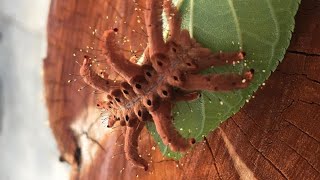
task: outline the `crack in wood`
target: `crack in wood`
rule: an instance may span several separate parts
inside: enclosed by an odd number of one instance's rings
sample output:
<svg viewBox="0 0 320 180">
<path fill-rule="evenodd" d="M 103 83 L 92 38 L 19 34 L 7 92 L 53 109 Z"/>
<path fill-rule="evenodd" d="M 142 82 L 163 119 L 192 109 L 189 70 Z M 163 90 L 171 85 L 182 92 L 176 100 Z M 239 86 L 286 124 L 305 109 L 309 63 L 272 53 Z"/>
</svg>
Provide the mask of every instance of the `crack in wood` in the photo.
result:
<svg viewBox="0 0 320 180">
<path fill-rule="evenodd" d="M 88 139 L 95 144 L 99 146 L 98 147 L 104 151 L 105 153 L 106 151 L 106 150 L 99 142 L 99 141 L 93 138 L 86 132 L 83 132 L 79 135 L 82 136 L 80 135 L 85 135 L 87 139 Z"/>
<path fill-rule="evenodd" d="M 309 164 L 313 169 L 319 173 L 320 173 L 319 170 L 316 169 L 305 157 L 298 153 L 298 151 L 291 146 L 289 145 L 291 144 L 289 144 L 284 141 L 280 139 L 274 139 L 280 141 L 287 145 L 287 147 L 288 147 L 294 151 L 295 152 Z M 291 99 L 291 100 L 290 104 L 281 111 L 281 114 L 285 112 L 288 109 L 294 104 L 295 100 Z M 238 124 L 233 120 L 235 119 L 232 119 L 234 123 L 238 126 L 240 130 L 242 130 Z M 306 132 L 301 131 L 304 133 Z"/>
<path fill-rule="evenodd" d="M 319 103 L 312 101 L 308 102 L 310 101 L 306 101 L 304 100 L 298 99 L 299 102 L 306 103 L 307 104 L 320 106 L 320 103 Z"/>
<path fill-rule="evenodd" d="M 249 143 L 256 151 L 257 152 L 272 166 L 275 170 L 279 172 L 279 173 L 283 178 L 288 179 L 288 177 L 274 164 L 273 163 L 273 162 L 264 155 L 262 151 L 261 151 L 257 148 L 255 146 L 247 137 L 246 139 Z M 231 118 L 232 122 L 239 128 L 240 132 L 242 132 L 242 134 L 246 137 L 248 136 L 247 133 L 246 134 L 243 130 L 236 122 L 233 118 Z M 269 139 L 268 137 L 265 138 Z"/>
<path fill-rule="evenodd" d="M 207 146 L 209 150 L 212 157 L 214 166 L 218 176 L 220 180 L 222 179 L 222 178 L 219 171 L 217 166 L 215 157 L 212 149 L 207 138 L 205 137 L 207 136 L 203 136 L 205 143 Z"/>
<path fill-rule="evenodd" d="M 289 121 L 285 119 L 283 120 L 285 121 L 292 125 L 298 129 L 309 137 L 316 141 L 316 142 L 320 144 L 320 141 L 318 140 L 314 137 L 308 133 L 304 131 L 296 125 Z"/>
<path fill-rule="evenodd" d="M 308 76 L 308 75 L 304 73 L 299 73 L 301 74 L 297 73 L 290 73 L 284 72 L 278 69 L 276 69 L 275 72 L 278 72 L 285 75 L 292 76 L 302 76 L 306 78 L 308 80 L 316 83 L 320 85 L 320 81 L 313 79 L 309 77 Z"/>
<path fill-rule="evenodd" d="M 289 99 L 292 101 L 289 103 L 290 104 L 285 107 L 280 111 L 280 115 L 277 117 L 279 117 L 288 109 L 294 104 L 295 100 L 293 99 Z"/>
<path fill-rule="evenodd" d="M 289 144 L 286 142 L 280 139 L 275 139 L 279 141 L 280 141 L 285 144 L 297 154 L 304 160 L 306 161 L 308 165 L 311 165 L 309 166 L 313 169 L 320 175 L 320 171 L 312 164 L 310 163 L 308 159 L 305 158 L 307 157 L 302 156 L 298 151 Z"/>
<path fill-rule="evenodd" d="M 163 159 L 165 160 L 155 161 L 153 162 L 157 164 L 159 163 L 168 162 L 174 162 L 178 164 L 179 164 L 179 162 L 173 159 Z"/>
<path fill-rule="evenodd" d="M 309 53 L 302 51 L 291 50 L 287 50 L 288 53 L 297 54 L 307 56 L 313 56 L 320 57 L 320 54 L 316 53 Z"/>
<path fill-rule="evenodd" d="M 297 150 L 290 146 L 290 144 L 286 143 L 287 142 L 280 140 L 282 139 L 274 139 L 280 141 L 287 145 L 288 147 L 294 151 L 308 163 L 313 169 L 319 173 L 320 173 L 319 170 L 315 169 L 317 168 L 309 162 L 305 157 L 300 154 L 299 154 Z M 314 140 L 318 143 L 320 144 L 320 142 L 318 141 L 314 138 L 296 126 L 290 122 L 284 119 L 284 121 L 288 122 L 290 124 L 296 128 L 300 131 L 305 134 L 310 138 Z M 295 101 L 292 99 L 291 103 L 286 107 L 282 110 L 282 114 L 284 112 L 293 105 Z M 246 136 L 246 134 L 242 130 L 239 125 L 235 122 L 233 118 L 231 118 L 233 121 Z M 307 102 L 305 103 L 311 104 L 313 103 L 309 103 Z M 259 128 L 261 128 L 260 126 Z"/>
</svg>

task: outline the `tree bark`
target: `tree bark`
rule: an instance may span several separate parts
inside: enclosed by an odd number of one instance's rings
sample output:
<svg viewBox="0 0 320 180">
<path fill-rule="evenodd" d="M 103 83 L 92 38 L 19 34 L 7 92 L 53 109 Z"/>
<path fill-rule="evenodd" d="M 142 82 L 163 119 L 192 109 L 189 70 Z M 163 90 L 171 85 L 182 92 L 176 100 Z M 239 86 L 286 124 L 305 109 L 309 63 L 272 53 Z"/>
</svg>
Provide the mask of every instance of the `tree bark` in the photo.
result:
<svg viewBox="0 0 320 180">
<path fill-rule="evenodd" d="M 98 121 L 100 116 L 94 105 L 96 96 L 88 94 L 92 91 L 88 87 L 78 93 L 77 89 L 83 85 L 80 79 L 70 84 L 66 82 L 77 77 L 69 74 L 78 74 L 79 68 L 72 53 L 76 53 L 76 59 L 81 63 L 81 54 L 78 49 L 98 40 L 92 36 L 90 26 L 102 31 L 109 28 L 118 27 L 121 33 L 126 34 L 131 41 L 131 47 L 138 50 L 141 42 L 145 47 L 146 37 L 142 34 L 138 35 L 131 32 L 130 28 L 141 26 L 135 19 L 140 12 L 134 11 L 135 5 L 131 2 L 105 0 L 71 1 L 52 0 L 48 25 L 48 55 L 44 62 L 44 78 L 46 97 L 49 113 L 50 126 L 55 136 L 62 158 L 73 166 L 71 174 L 73 179 L 130 179 L 134 178 L 145 179 L 292 179 L 320 179 L 320 31 L 320 0 L 302 1 L 296 19 L 296 27 L 288 50 L 283 61 L 262 87 L 254 94 L 255 98 L 251 99 L 238 113 L 227 120 L 217 129 L 212 132 L 201 142 L 197 143 L 193 150 L 179 161 L 164 159 L 147 131 L 143 132 L 139 144 L 139 151 L 150 163 L 151 169 L 147 172 L 135 168 L 125 160 L 122 143 L 123 138 L 121 129 L 108 130 Z M 81 148 L 81 162 L 77 159 L 79 152 Z"/>
</svg>

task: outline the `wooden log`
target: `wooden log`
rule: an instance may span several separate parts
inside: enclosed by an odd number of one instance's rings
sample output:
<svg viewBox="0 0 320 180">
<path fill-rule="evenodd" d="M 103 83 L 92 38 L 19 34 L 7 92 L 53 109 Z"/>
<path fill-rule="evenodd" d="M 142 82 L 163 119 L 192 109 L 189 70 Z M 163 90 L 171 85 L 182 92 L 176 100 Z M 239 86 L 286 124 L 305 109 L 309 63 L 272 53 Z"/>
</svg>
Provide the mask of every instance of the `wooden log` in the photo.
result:
<svg viewBox="0 0 320 180">
<path fill-rule="evenodd" d="M 320 2 L 316 0 L 303 1 L 296 17 L 296 26 L 290 46 L 283 61 L 250 102 L 235 115 L 226 121 L 202 142 L 198 143 L 192 151 L 179 161 L 164 159 L 147 131 L 142 134 L 139 149 L 143 157 L 149 161 L 151 168 L 148 172 L 134 168 L 125 159 L 122 145 L 123 138 L 121 129 L 117 129 L 107 133 L 96 120 L 99 115 L 92 110 L 95 102 L 94 96 L 87 96 L 91 89 L 84 89 L 78 93 L 77 89 L 82 86 L 81 79 L 76 83 L 68 84 L 69 74 L 77 74 L 79 67 L 75 62 L 73 55 L 80 48 L 98 40 L 92 36 L 89 26 L 95 27 L 99 30 L 115 27 L 119 28 L 121 33 L 127 34 L 133 48 L 139 49 L 140 42 L 145 45 L 145 36 L 131 33 L 128 25 L 123 25 L 124 20 L 132 27 L 139 27 L 134 12 L 134 4 L 130 1 L 93 0 L 83 1 L 72 1 L 52 0 L 48 25 L 48 55 L 44 62 L 44 78 L 46 97 L 49 113 L 50 125 L 55 136 L 62 157 L 72 165 L 72 179 L 132 179 L 137 177 L 141 179 L 287 179 L 320 179 L 320 173 L 320 98 Z M 78 147 L 81 147 L 81 164 L 75 156 Z M 117 15 L 119 22 L 114 22 Z"/>
</svg>

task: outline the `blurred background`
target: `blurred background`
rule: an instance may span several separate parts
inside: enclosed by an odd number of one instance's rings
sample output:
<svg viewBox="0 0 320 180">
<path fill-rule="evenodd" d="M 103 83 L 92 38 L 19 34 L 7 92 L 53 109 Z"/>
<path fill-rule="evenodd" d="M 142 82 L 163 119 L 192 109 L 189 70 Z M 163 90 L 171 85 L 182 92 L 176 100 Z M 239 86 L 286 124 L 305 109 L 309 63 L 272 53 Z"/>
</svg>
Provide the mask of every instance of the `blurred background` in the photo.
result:
<svg viewBox="0 0 320 180">
<path fill-rule="evenodd" d="M 59 154 L 52 134 L 48 124 L 47 112 L 43 95 L 42 62 L 46 55 L 46 29 L 47 17 L 50 4 L 50 0 L 0 0 L 0 101 L 0 180 L 37 179 L 69 179 L 69 169 L 68 165 L 58 162 Z"/>
</svg>

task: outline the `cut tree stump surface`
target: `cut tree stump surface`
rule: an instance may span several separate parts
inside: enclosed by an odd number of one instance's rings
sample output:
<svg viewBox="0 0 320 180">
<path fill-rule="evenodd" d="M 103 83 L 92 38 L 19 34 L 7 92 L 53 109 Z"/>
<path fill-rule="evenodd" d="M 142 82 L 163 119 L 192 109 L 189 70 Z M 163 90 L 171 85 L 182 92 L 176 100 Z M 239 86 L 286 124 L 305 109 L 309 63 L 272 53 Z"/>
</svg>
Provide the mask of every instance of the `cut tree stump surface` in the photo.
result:
<svg viewBox="0 0 320 180">
<path fill-rule="evenodd" d="M 139 144 L 139 153 L 150 162 L 150 170 L 145 172 L 132 166 L 124 157 L 122 144 L 123 140 L 122 132 L 120 128 L 108 130 L 101 124 L 99 112 L 94 105 L 95 101 L 91 88 L 86 88 L 79 92 L 77 91 L 83 84 L 78 76 L 78 81 L 68 84 L 67 80 L 77 78 L 68 74 L 78 74 L 79 67 L 72 55 L 81 48 L 85 49 L 86 45 L 98 40 L 92 36 L 89 26 L 102 31 L 116 25 L 120 31 L 128 36 L 134 49 L 139 47 L 139 43 L 145 43 L 145 36 L 131 33 L 130 28 L 140 26 L 136 20 L 137 14 L 130 13 L 135 6 L 131 1 L 127 3 L 105 0 L 70 1 L 60 0 L 52 0 L 48 25 L 48 54 L 44 62 L 44 78 L 46 98 L 49 114 L 50 125 L 57 141 L 58 147 L 64 160 L 72 165 L 71 177 L 75 179 L 222 179 L 320 179 L 320 0 L 303 0 L 296 17 L 296 27 L 288 50 L 283 61 L 262 87 L 255 94 L 255 98 L 251 99 L 238 113 L 221 124 L 219 128 L 209 134 L 203 141 L 196 144 L 192 151 L 179 161 L 163 158 L 146 129 L 142 134 Z M 75 158 L 81 148 L 81 163 Z M 115 24 L 115 15 L 119 18 Z M 82 62 L 81 55 L 77 61 Z M 107 17 L 113 20 L 108 21 Z M 127 24 L 123 25 L 124 20 Z"/>
</svg>

